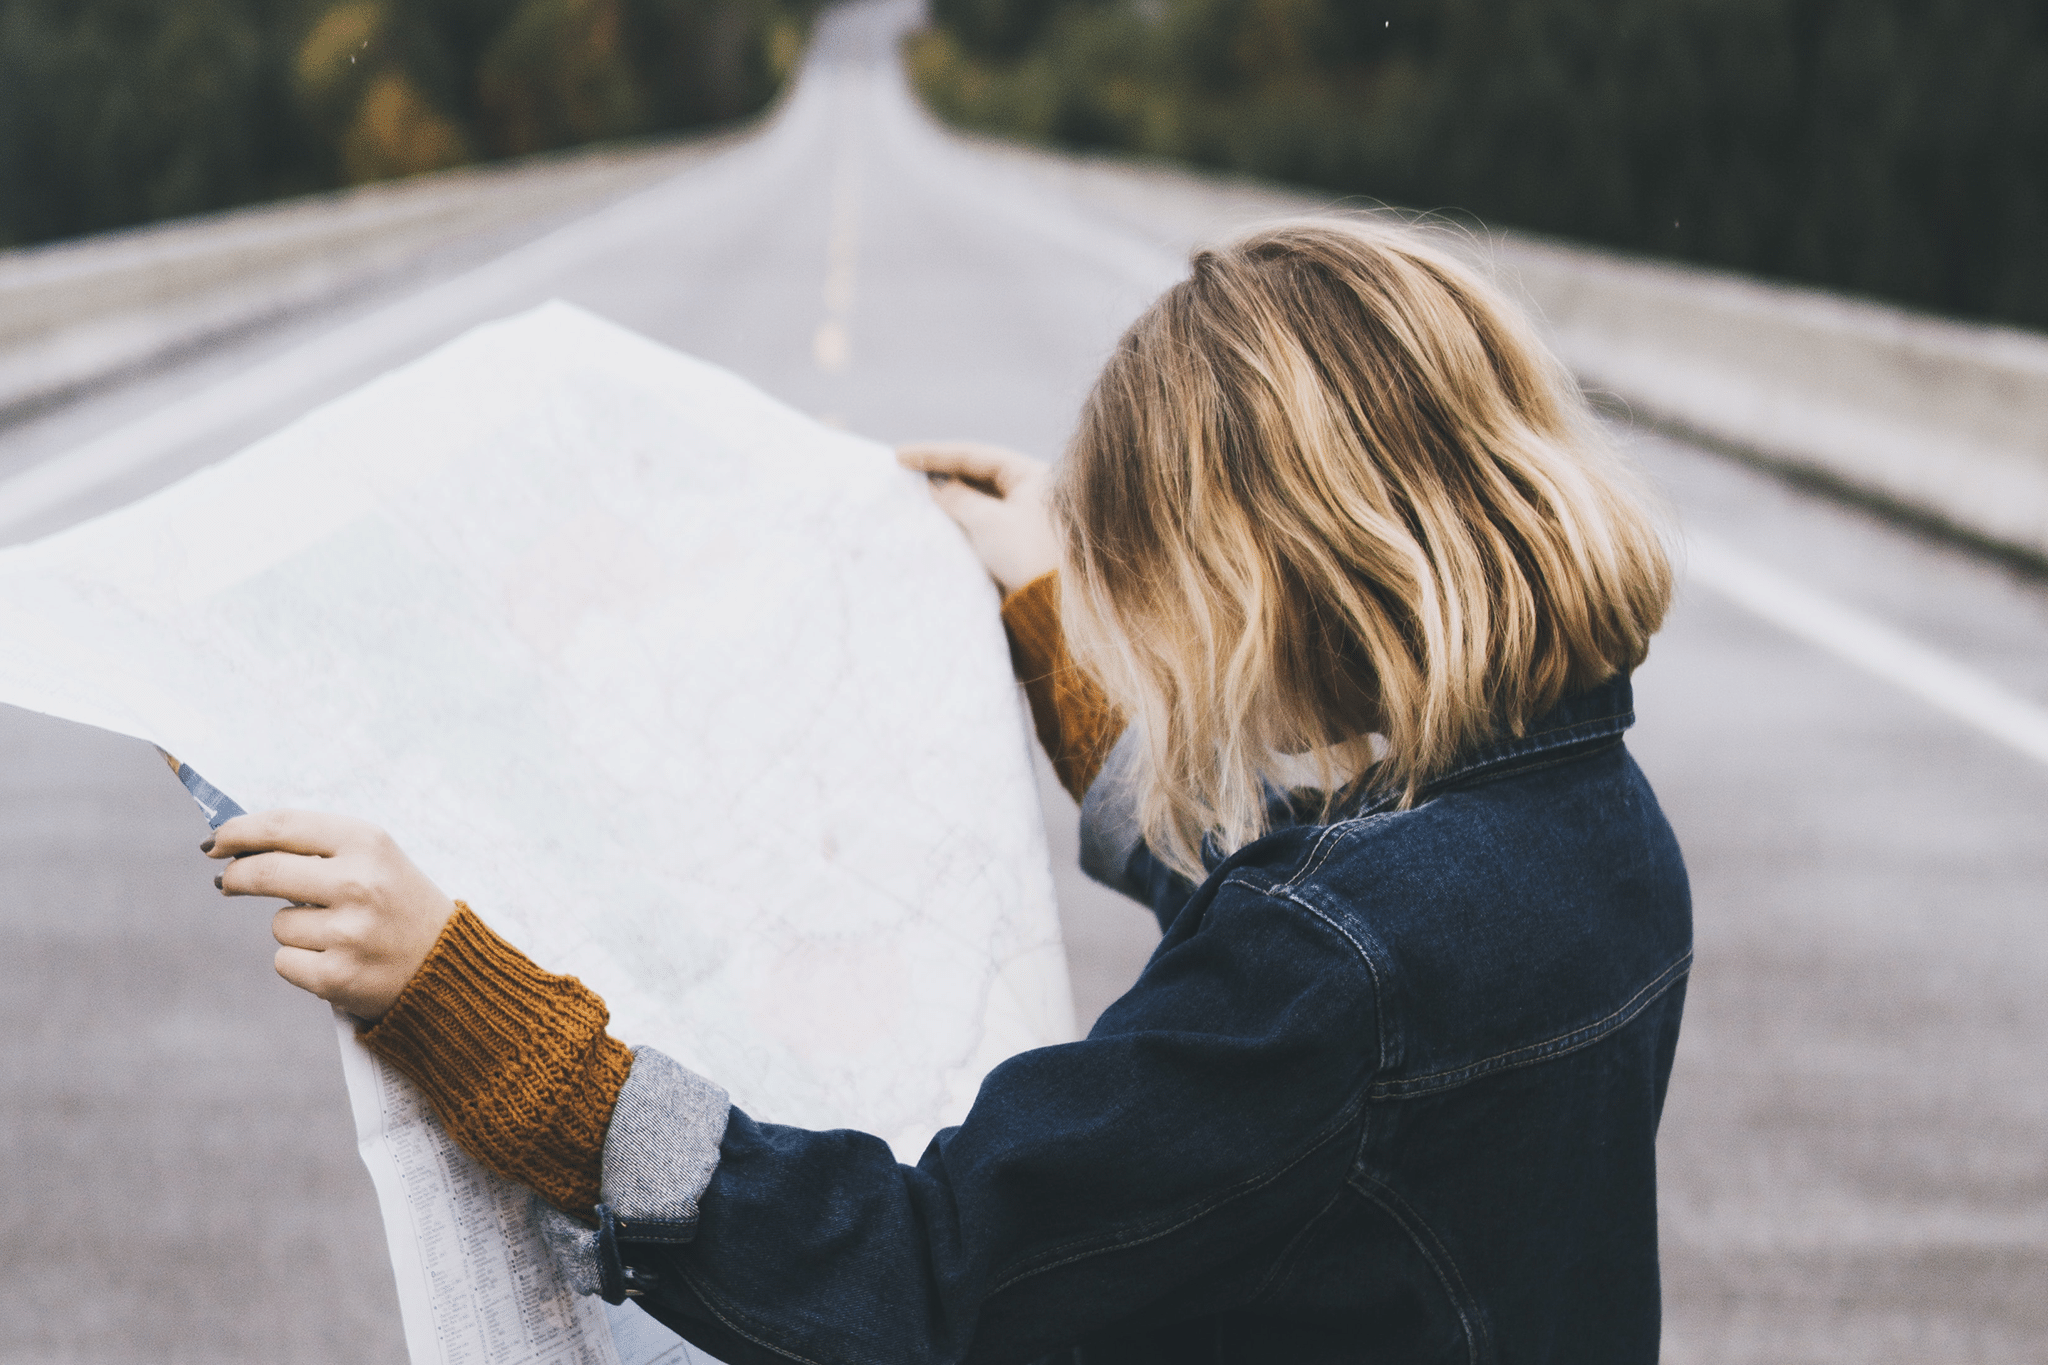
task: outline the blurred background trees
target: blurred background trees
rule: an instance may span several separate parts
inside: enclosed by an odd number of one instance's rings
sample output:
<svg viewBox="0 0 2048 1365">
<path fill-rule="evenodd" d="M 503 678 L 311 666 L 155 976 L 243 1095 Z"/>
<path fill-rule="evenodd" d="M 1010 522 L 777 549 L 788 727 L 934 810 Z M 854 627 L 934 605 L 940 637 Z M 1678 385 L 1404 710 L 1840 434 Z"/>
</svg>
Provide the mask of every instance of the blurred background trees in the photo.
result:
<svg viewBox="0 0 2048 1365">
<path fill-rule="evenodd" d="M 935 25 L 908 45 L 913 76 L 932 107 L 964 125 L 1071 146 L 1170 158 L 1623 247 L 1881 296 L 1940 311 L 2048 326 L 2048 5 L 2039 0 L 931 0 Z"/>
<path fill-rule="evenodd" d="M 1880 296 L 1942 311 L 2048 326 L 2048 5 L 2041 0 L 931 0 L 934 24 L 908 46 L 915 81 L 937 111 L 968 126 L 1070 146 L 1162 157 Z M 794 60 L 812 0 L 0 0 L 0 245 L 32 242 L 489 158 L 714 123 L 759 109 Z"/>
<path fill-rule="evenodd" d="M 795 60 L 812 0 L 149 0 L 0 0 L 0 245 L 21 244 L 497 157 L 695 126 L 739 117 L 762 107 Z"/>
</svg>

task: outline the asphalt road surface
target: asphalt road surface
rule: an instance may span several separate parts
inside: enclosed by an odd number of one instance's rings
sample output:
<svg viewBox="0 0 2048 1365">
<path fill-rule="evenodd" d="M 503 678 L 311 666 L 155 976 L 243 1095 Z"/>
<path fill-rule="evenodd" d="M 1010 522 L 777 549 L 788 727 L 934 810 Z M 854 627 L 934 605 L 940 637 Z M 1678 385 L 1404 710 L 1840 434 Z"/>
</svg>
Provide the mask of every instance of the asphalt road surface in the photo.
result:
<svg viewBox="0 0 2048 1365">
<path fill-rule="evenodd" d="M 2048 707 L 2048 584 L 1651 432 L 1625 431 L 1699 548 L 1670 623 L 1639 679 L 1635 750 L 1673 817 L 1693 871 L 1700 951 L 1661 1144 L 1668 1360 L 1776 1365 L 2048 1361 L 2048 761 L 1986 713 L 1986 682 L 2029 721 Z M 937 132 L 908 101 L 891 55 L 905 9 L 844 10 L 826 20 L 799 86 L 759 132 L 664 184 L 428 289 L 341 301 L 249 340 L 0 432 L 0 538 L 19 540 L 119 504 L 229 453 L 315 404 L 481 321 L 557 296 L 731 368 L 802 409 L 885 440 L 964 434 L 1054 454 L 1116 332 L 1176 271 L 1153 239 L 1021 180 L 996 156 Z M 400 1362 L 403 1348 L 370 1183 L 356 1158 L 326 1008 L 271 977 L 265 911 L 213 896 L 197 813 L 145 745 L 14 711 L 0 716 L 0 1362 Z M 1154 937 L 1144 914 L 1071 874 L 1073 806 L 1047 785 L 1076 996 L 1088 1018 L 1133 978 Z"/>
</svg>

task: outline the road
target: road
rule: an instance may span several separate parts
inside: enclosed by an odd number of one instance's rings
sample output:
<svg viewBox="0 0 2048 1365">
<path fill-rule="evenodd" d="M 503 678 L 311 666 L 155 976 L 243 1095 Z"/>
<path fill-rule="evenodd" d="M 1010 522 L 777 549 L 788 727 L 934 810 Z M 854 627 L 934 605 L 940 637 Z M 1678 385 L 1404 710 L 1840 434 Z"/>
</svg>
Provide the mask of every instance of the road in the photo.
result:
<svg viewBox="0 0 2048 1365">
<path fill-rule="evenodd" d="M 2048 584 L 1652 431 L 1621 428 L 1701 551 L 1638 684 L 1640 724 L 1630 740 L 1677 826 L 1694 878 L 1700 951 L 1661 1144 L 1668 1360 L 1786 1365 L 2048 1361 L 2048 762 L 1998 733 L 1955 687 L 1988 683 L 2036 717 L 2048 704 Z M 910 104 L 891 57 L 900 5 L 829 16 L 798 86 L 760 132 L 664 184 L 427 289 L 338 302 L 246 341 L 0 432 L 0 522 L 15 541 L 112 507 L 224 456 L 315 404 L 482 321 L 557 296 L 735 370 L 801 409 L 885 440 L 964 434 L 1054 454 L 1115 334 L 1177 270 L 1155 234 L 1046 191 L 999 156 L 939 133 Z M 199 817 L 145 746 L 17 712 L 0 711 L 0 963 L 0 1362 L 398 1362 L 404 1355 L 369 1182 L 355 1156 L 325 1008 L 272 978 L 263 912 L 216 900 L 199 855 Z M 1133 978 L 1153 939 L 1144 914 L 1071 874 L 1073 806 L 1048 785 L 1047 805 L 1078 1002 L 1089 1017 Z"/>
</svg>

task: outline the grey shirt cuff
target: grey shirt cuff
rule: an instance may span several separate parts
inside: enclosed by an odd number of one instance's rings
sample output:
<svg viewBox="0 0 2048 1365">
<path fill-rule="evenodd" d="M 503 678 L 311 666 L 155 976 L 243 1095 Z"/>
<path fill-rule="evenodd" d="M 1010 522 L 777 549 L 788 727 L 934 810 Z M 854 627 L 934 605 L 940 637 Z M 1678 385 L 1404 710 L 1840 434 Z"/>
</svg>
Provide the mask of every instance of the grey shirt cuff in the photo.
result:
<svg viewBox="0 0 2048 1365">
<path fill-rule="evenodd" d="M 604 1141 L 601 1182 L 602 1201 L 623 1225 L 649 1225 L 659 1233 L 653 1240 L 686 1242 L 694 1232 L 700 1200 L 715 1171 L 730 1108 L 727 1092 L 650 1047 L 634 1047 L 632 1067 L 615 1103 Z M 535 1197 L 534 1212 L 538 1228 L 573 1292 L 589 1295 L 600 1291 L 598 1233 Z"/>
<path fill-rule="evenodd" d="M 1117 741 L 1082 800 L 1080 824 L 1080 867 L 1091 879 L 1125 895 L 1144 901 L 1144 891 L 1128 876 L 1128 866 L 1142 839 L 1138 818 L 1137 791 L 1134 778 L 1143 739 L 1136 726 L 1130 726 Z"/>
</svg>

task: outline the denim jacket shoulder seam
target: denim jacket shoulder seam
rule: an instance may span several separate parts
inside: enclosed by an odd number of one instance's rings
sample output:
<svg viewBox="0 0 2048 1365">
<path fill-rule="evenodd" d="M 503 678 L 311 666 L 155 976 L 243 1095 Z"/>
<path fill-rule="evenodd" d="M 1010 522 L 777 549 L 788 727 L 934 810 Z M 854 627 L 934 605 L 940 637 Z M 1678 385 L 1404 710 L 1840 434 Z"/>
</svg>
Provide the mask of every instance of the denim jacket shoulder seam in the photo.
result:
<svg viewBox="0 0 2048 1365">
<path fill-rule="evenodd" d="M 1310 875 L 1331 855 L 1342 841 L 1345 822 L 1333 822 L 1321 831 L 1302 867 L 1283 880 L 1279 885 L 1286 886 Z"/>
<path fill-rule="evenodd" d="M 1372 810 L 1333 821 L 1323 829 L 1303 866 L 1264 890 L 1269 894 L 1286 895 L 1309 880 L 1338 850 L 1341 845 L 1362 832 L 1368 825 L 1410 812 L 1401 810 Z"/>
<path fill-rule="evenodd" d="M 1597 1042 L 1621 1029 L 1687 973 L 1694 953 L 1690 947 L 1606 1017 L 1538 1043 L 1529 1044 L 1447 1070 L 1419 1077 L 1375 1082 L 1369 1091 L 1373 1100 L 1398 1099 L 1449 1088 L 1487 1074 L 1564 1056 Z"/>
<path fill-rule="evenodd" d="M 1209 1198 L 1172 1225 L 1141 1236 L 1107 1242 L 1063 1258 L 1060 1253 L 1084 1245 L 1089 1239 L 1079 1239 L 1039 1254 L 1061 1258 L 1039 1266 L 1007 1275 L 989 1292 L 992 1296 L 1023 1280 L 1076 1261 L 1158 1239 L 1275 1180 L 1337 1135 L 1365 1110 L 1370 1081 L 1358 1091 L 1332 1121 L 1328 1128 L 1288 1161 Z M 1262 886 L 1240 874 L 1228 876 L 1220 887 L 1237 886 L 1265 899 L 1286 901 L 1300 908 L 1343 938 L 1364 963 L 1373 987 L 1376 1042 L 1379 1054 L 1375 1064 L 1375 1074 L 1386 1065 L 1380 977 L 1370 955 L 1356 939 L 1326 915 L 1294 896 Z"/>
<path fill-rule="evenodd" d="M 1383 1073 L 1388 1064 L 1385 1012 L 1385 979 L 1372 951 L 1348 928 L 1299 894 L 1295 883 L 1291 881 L 1264 892 L 1269 898 L 1285 900 L 1322 923 L 1345 940 L 1352 948 L 1364 966 L 1372 985 L 1376 1055 L 1375 1074 Z"/>
</svg>

